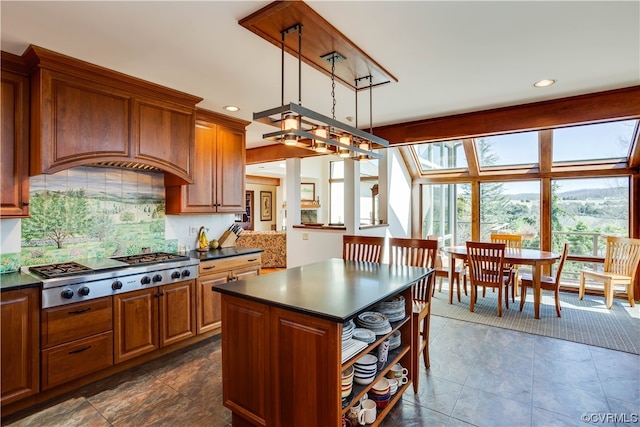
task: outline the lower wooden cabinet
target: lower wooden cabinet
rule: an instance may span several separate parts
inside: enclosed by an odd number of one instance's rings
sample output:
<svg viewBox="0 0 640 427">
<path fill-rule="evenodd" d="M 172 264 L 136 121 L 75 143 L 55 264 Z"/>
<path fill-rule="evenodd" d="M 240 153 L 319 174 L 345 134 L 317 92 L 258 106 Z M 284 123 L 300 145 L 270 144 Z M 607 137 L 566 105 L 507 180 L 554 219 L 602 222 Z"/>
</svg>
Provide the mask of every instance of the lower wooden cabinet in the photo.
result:
<svg viewBox="0 0 640 427">
<path fill-rule="evenodd" d="M 0 402 L 4 405 L 14 402 L 39 392 L 39 331 L 40 291 L 38 287 L 20 290 L 2 292 L 0 300 L 0 313 L 1 340 L 0 345 L 1 357 L 0 361 L 1 393 Z"/>
<path fill-rule="evenodd" d="M 257 253 L 229 258 L 218 259 L 214 260 L 202 261 L 199 266 L 199 278 L 197 282 L 198 292 L 198 303 L 197 332 L 198 334 L 217 329 L 221 327 L 221 298 L 220 293 L 213 291 L 214 287 L 231 281 L 240 280 L 259 275 L 261 267 L 261 254 Z"/>
<path fill-rule="evenodd" d="M 191 280 L 167 285 L 120 294 L 114 296 L 114 362 L 118 363 L 138 356 L 196 335 L 195 312 L 196 314 L 195 280 Z"/>
</svg>

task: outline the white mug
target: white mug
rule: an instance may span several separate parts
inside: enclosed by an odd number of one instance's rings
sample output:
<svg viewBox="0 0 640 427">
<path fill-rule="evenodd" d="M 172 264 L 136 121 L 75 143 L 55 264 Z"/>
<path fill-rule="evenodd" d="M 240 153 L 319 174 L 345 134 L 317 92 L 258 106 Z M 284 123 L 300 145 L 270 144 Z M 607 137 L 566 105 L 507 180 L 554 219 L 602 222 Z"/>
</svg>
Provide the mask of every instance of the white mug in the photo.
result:
<svg viewBox="0 0 640 427">
<path fill-rule="evenodd" d="M 394 378 L 398 379 L 404 376 L 408 376 L 408 369 L 403 367 L 402 368 L 402 364 L 396 363 L 391 368 L 388 374 L 389 379 L 390 378 Z"/>
<path fill-rule="evenodd" d="M 357 403 L 357 404 L 350 408 L 348 418 L 351 420 L 357 419 L 358 424 L 363 425 L 365 424 L 365 413 L 363 409 L 361 409 L 361 407 L 360 403 Z"/>
<path fill-rule="evenodd" d="M 400 386 L 406 384 L 408 381 L 408 377 L 406 375 L 402 375 L 404 376 L 395 379 L 398 381 L 398 386 Z"/>
<path fill-rule="evenodd" d="M 376 418 L 376 401 L 369 399 L 362 402 L 362 412 L 363 410 L 365 424 L 370 424 L 374 422 Z"/>
</svg>

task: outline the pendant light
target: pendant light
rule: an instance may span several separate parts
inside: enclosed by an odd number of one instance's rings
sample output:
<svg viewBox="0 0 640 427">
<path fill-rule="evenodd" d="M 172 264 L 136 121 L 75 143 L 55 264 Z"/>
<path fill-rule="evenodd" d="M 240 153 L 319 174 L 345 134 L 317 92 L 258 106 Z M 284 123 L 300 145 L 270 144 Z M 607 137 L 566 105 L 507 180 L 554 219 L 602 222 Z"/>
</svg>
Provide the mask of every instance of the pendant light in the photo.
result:
<svg viewBox="0 0 640 427">
<path fill-rule="evenodd" d="M 356 159 L 377 158 L 383 157 L 372 149 L 375 147 L 388 147 L 389 143 L 384 139 L 359 129 L 338 121 L 335 118 L 335 85 L 334 68 L 336 62 L 345 59 L 339 52 L 332 52 L 321 57 L 332 63 L 332 96 L 333 104 L 332 108 L 333 118 L 325 116 L 302 106 L 301 93 L 302 24 L 297 24 L 281 31 L 281 45 L 282 65 L 281 81 L 282 85 L 281 98 L 282 105 L 274 108 L 253 114 L 254 120 L 280 128 L 279 131 L 263 134 L 263 138 L 280 142 L 286 145 L 309 149 L 321 153 L 336 153 L 343 157 L 352 157 Z M 298 31 L 298 103 L 284 104 L 284 66 L 285 38 L 287 34 Z"/>
</svg>

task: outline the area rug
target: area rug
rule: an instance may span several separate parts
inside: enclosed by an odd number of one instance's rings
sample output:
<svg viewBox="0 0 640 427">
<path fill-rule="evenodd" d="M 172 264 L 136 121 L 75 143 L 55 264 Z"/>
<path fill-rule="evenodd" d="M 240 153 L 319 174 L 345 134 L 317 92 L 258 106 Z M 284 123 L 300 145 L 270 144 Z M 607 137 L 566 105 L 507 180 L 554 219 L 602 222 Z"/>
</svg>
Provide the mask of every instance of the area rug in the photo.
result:
<svg viewBox="0 0 640 427">
<path fill-rule="evenodd" d="M 585 295 L 584 300 L 579 300 L 577 294 L 569 293 L 561 293 L 562 318 L 557 318 L 553 295 L 544 292 L 540 312 L 540 319 L 534 319 L 533 296 L 529 290 L 523 311 L 519 312 L 519 297 L 516 295 L 516 303 L 509 302 L 509 309 L 503 308 L 502 318 L 497 316 L 497 292 L 487 291 L 486 297 L 479 296 L 473 313 L 469 311 L 469 297 L 462 295 L 462 301 L 458 303 L 454 293 L 454 304 L 448 304 L 448 291 L 443 287 L 442 292 L 436 292 L 432 300 L 432 311 L 433 315 L 551 337 L 640 355 L 640 305 L 636 304 L 635 308 L 628 308 L 628 302 L 616 299 L 611 310 L 606 308 L 604 297 Z M 626 303 L 626 308 L 621 304 Z"/>
</svg>

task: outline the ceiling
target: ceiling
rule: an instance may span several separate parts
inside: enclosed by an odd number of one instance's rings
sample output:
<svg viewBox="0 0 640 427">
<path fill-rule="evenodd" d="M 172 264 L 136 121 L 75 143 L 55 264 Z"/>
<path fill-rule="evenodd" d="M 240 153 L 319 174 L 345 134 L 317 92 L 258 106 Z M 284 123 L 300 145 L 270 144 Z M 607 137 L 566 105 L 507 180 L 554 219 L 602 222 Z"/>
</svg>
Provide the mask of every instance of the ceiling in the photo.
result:
<svg viewBox="0 0 640 427">
<path fill-rule="evenodd" d="M 308 1 L 311 7 L 399 80 L 373 89 L 373 126 L 377 126 L 640 85 L 640 1 Z M 238 21 L 271 2 L 267 1 L 69 1 L 1 1 L 1 50 L 20 55 L 32 44 L 204 98 L 198 106 L 250 121 L 253 113 L 281 105 L 281 50 L 239 25 Z M 301 88 L 303 105 L 325 115 L 331 116 L 331 79 L 303 63 Z M 347 122 L 355 115 L 355 92 L 340 84 L 336 84 L 336 120 Z M 287 54 L 285 64 L 285 103 L 298 100 L 297 60 Z M 247 149 L 272 144 L 260 136 L 274 129 L 254 121 L 247 129 Z M 359 95 L 359 126 L 369 128 L 369 95 Z M 557 83 L 547 88 L 533 88 L 534 81 L 557 78 Z M 221 108 L 231 103 L 241 108 L 237 113 L 227 113 Z"/>
</svg>

